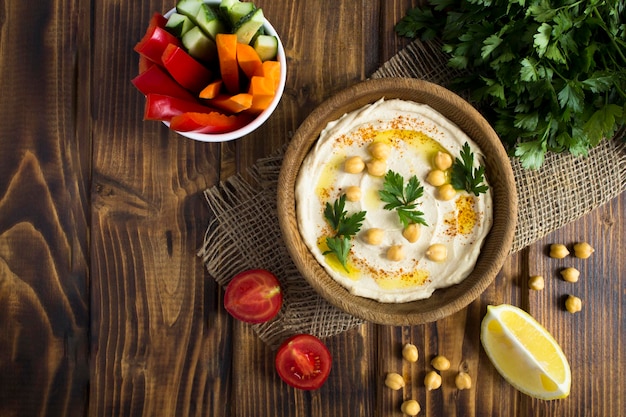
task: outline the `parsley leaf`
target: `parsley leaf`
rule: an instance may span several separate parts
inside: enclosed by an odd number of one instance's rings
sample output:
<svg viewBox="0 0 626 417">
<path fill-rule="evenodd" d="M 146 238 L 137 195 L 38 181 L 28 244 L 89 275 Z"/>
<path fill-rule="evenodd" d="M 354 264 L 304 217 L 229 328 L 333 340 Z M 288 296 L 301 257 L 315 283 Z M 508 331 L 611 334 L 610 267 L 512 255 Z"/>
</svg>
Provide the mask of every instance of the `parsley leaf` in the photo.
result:
<svg viewBox="0 0 626 417">
<path fill-rule="evenodd" d="M 325 238 L 329 250 L 324 252 L 323 255 L 334 254 L 344 268 L 348 273 L 347 260 L 351 246 L 351 237 L 355 235 L 360 229 L 364 220 L 366 213 L 365 211 L 361 211 L 348 216 L 345 206 L 346 196 L 344 194 L 331 205 L 328 201 L 325 206 L 324 216 L 334 232 L 334 236 Z"/>
<path fill-rule="evenodd" d="M 347 272 L 349 271 L 347 264 L 347 260 L 351 247 L 351 241 L 349 237 L 334 236 L 334 237 L 326 237 L 326 243 L 329 249 L 328 251 L 323 252 L 323 255 L 334 254 Z"/>
<path fill-rule="evenodd" d="M 484 165 L 474 169 L 474 155 L 471 151 L 468 143 L 466 141 L 460 153 L 461 159 L 457 158 L 456 157 L 452 167 L 451 176 L 451 183 L 453 187 L 458 190 L 464 190 L 477 196 L 481 193 L 485 193 L 488 189 L 487 185 L 482 183 L 485 181 L 484 176 Z"/>
<path fill-rule="evenodd" d="M 511 155 L 518 157 L 525 168 L 540 168 L 547 152 L 567 152 L 581 156 L 605 139 L 614 136 L 626 123 L 626 8 L 623 0 L 553 2 L 549 0 L 427 0 L 420 6 L 408 11 L 406 16 L 398 22 L 396 29 L 400 35 L 424 39 L 439 38 L 442 52 L 448 55 L 448 65 L 460 71 L 447 87 L 460 92 L 470 92 L 472 101 L 494 128 Z"/>
<path fill-rule="evenodd" d="M 418 223 L 427 226 L 425 219 L 423 217 L 424 213 L 417 210 L 417 205 L 416 201 L 423 195 L 423 188 L 416 176 L 410 177 L 405 188 L 403 176 L 393 171 L 389 170 L 385 176 L 382 190 L 379 190 L 379 195 L 382 201 L 386 203 L 383 209 L 390 210 L 396 210 L 400 220 L 405 228 L 412 223 Z"/>
</svg>

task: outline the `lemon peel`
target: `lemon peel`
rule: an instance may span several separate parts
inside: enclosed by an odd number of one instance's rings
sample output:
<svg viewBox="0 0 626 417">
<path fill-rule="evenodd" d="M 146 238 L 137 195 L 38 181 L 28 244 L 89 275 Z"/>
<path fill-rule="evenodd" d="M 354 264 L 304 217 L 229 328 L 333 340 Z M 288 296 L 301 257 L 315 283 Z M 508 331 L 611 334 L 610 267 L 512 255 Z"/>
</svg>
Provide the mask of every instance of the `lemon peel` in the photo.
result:
<svg viewBox="0 0 626 417">
<path fill-rule="evenodd" d="M 569 364 L 560 346 L 548 331 L 529 314 L 520 308 L 508 304 L 488 305 L 486 314 L 481 324 L 481 342 L 486 353 L 496 369 L 505 380 L 519 391 L 535 398 L 546 400 L 563 399 L 569 395 L 571 386 L 571 372 Z"/>
</svg>

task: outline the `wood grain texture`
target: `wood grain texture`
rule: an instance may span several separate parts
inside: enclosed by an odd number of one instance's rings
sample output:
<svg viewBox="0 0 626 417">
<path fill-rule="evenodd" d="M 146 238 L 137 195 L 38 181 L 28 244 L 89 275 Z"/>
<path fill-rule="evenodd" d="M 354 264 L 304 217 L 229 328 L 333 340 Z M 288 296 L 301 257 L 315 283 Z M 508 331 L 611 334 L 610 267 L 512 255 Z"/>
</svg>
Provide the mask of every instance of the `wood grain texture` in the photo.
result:
<svg viewBox="0 0 626 417">
<path fill-rule="evenodd" d="M 288 387 L 274 373 L 274 353 L 262 343 L 249 326 L 232 320 L 222 308 L 222 291 L 206 273 L 196 255 L 210 218 L 200 192 L 235 173 L 243 173 L 258 160 L 287 144 L 297 127 L 318 104 L 341 89 L 364 79 L 408 42 L 393 35 L 393 25 L 417 0 L 364 1 L 316 1 L 258 0 L 285 43 L 289 71 L 285 93 L 276 113 L 258 132 L 228 144 L 197 143 L 170 133 L 162 124 L 142 121 L 143 99 L 129 81 L 137 74 L 137 56 L 131 49 L 145 31 L 152 12 L 170 10 L 174 1 L 152 0 L 125 2 L 114 0 L 73 1 L 45 0 L 36 3 L 0 0 L 0 110 L 4 116 L 0 133 L 0 416 L 320 416 L 401 416 L 400 402 L 414 397 L 422 406 L 421 416 L 509 416 L 513 415 L 602 416 L 623 414 L 626 385 L 621 370 L 626 367 L 623 277 L 626 272 L 626 193 L 509 258 L 493 283 L 476 302 L 450 317 L 427 325 L 394 327 L 366 324 L 325 341 L 334 357 L 330 379 L 319 391 L 305 392 Z M 479 325 L 488 304 L 511 303 L 525 308 L 552 332 L 569 358 L 573 376 L 572 394 L 565 401 L 541 402 L 518 393 L 498 375 L 479 344 Z M 548 258 L 546 248 L 552 242 L 571 244 L 581 240 L 589 241 L 597 250 L 589 260 Z M 453 366 L 443 374 L 442 389 L 426 392 L 422 380 L 436 354 L 446 354 Z M 386 372 L 400 372 L 408 382 L 404 390 L 392 391 L 383 385 Z M 573 316 L 563 309 L 563 297 L 572 292 L 583 300 L 583 311 Z M 402 361 L 400 350 L 405 342 L 416 343 L 421 357 L 415 365 Z M 452 381 L 460 368 L 472 375 L 474 387 L 458 392 Z M 581 270 L 581 280 L 573 285 L 560 279 L 558 271 L 569 264 Z M 526 288 L 531 273 L 545 276 L 547 289 L 535 293 Z"/>
<path fill-rule="evenodd" d="M 74 139 L 88 131 L 88 121 L 80 109 L 88 105 L 89 94 L 76 88 L 78 78 L 87 85 L 88 55 L 77 65 L 73 54 L 88 52 L 86 44 L 78 40 L 87 24 L 88 7 L 54 1 L 41 1 L 35 9 L 26 3 L 2 1 L 0 5 L 0 65 L 2 72 L 0 78 L 2 125 L 0 144 L 0 307 L 0 416 L 54 415 L 84 415 L 87 407 L 89 304 L 89 233 L 88 228 L 89 142 Z"/>
</svg>

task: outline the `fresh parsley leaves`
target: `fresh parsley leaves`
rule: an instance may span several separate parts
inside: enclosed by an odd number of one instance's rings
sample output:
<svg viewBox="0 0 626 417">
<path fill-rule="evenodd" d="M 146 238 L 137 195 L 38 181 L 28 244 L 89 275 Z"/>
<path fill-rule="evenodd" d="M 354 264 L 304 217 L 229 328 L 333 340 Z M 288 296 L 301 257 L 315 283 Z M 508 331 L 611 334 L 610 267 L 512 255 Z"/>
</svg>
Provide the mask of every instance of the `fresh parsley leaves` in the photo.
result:
<svg viewBox="0 0 626 417">
<path fill-rule="evenodd" d="M 461 158 L 456 157 L 452 167 L 451 176 L 451 185 L 458 190 L 464 190 L 477 196 L 481 193 L 485 193 L 488 189 L 487 185 L 483 183 L 485 181 L 484 176 L 484 166 L 479 166 L 478 168 L 474 168 L 474 154 L 471 152 L 469 144 L 465 142 L 460 153 Z"/>
<path fill-rule="evenodd" d="M 506 0 L 427 0 L 428 5 L 411 9 L 395 26 L 398 35 L 426 40 L 438 37 L 443 41 L 442 51 L 449 55 L 449 65 L 465 72 L 453 81 L 451 88 L 472 93 L 472 99 L 481 109 L 511 153 L 528 169 L 542 166 L 546 152 L 568 152 L 574 155 L 584 155 L 604 139 L 612 137 L 626 122 L 626 8 L 623 0 L 554 2 L 547 0 L 510 1 Z"/>
<path fill-rule="evenodd" d="M 403 176 L 393 171 L 389 170 L 385 176 L 382 190 L 379 190 L 379 196 L 385 204 L 384 209 L 389 210 L 396 210 L 400 220 L 405 228 L 412 223 L 418 223 L 427 226 L 425 219 L 423 217 L 424 213 L 417 210 L 417 201 L 423 194 L 423 188 L 416 176 L 412 176 L 408 181 L 405 187 Z"/>
<path fill-rule="evenodd" d="M 365 210 L 358 212 L 349 216 L 345 208 L 346 195 L 344 194 L 331 205 L 329 202 L 325 204 L 324 217 L 335 233 L 334 236 L 325 238 L 329 250 L 323 252 L 323 255 L 334 254 L 346 271 L 350 272 L 347 265 L 347 260 L 351 247 L 351 238 L 359 232 L 366 214 Z"/>
</svg>

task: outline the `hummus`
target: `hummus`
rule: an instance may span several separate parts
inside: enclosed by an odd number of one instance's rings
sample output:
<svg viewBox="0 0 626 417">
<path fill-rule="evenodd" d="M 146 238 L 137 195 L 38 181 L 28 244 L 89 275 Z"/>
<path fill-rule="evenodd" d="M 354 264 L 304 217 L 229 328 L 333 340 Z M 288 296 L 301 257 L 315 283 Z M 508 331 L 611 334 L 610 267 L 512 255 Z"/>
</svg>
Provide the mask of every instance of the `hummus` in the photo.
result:
<svg viewBox="0 0 626 417">
<path fill-rule="evenodd" d="M 464 144 L 468 144 L 474 156 L 474 168 L 481 164 L 480 147 L 455 125 L 429 106 L 408 101 L 383 99 L 347 114 L 328 124 L 302 164 L 296 182 L 296 208 L 298 225 L 302 238 L 316 259 L 336 281 L 356 295 L 384 302 L 400 303 L 430 297 L 435 290 L 461 282 L 473 270 L 482 244 L 492 225 L 492 197 L 490 188 L 477 196 L 465 191 L 454 190 L 444 199 L 440 189 L 447 186 L 450 192 L 450 167 L 436 162 L 442 156 L 447 157 L 449 163 L 459 157 Z M 418 224 L 419 236 L 410 241 L 402 234 L 405 228 L 396 211 L 386 209 L 379 193 L 390 170 L 402 176 L 405 186 L 413 175 L 419 180 L 424 192 L 414 203 L 427 225 Z M 348 191 L 352 194 L 345 204 L 347 215 L 364 211 L 365 215 L 359 230 L 352 238 L 345 268 L 334 253 L 328 253 L 326 241 L 334 232 L 324 214 L 326 203 L 332 204 Z M 346 162 L 361 158 L 366 167 L 360 172 L 349 169 Z M 381 144 L 386 150 L 382 159 L 372 156 L 372 143 Z M 428 176 L 434 170 L 443 172 L 444 185 Z M 372 239 L 372 230 L 378 231 L 377 239 Z"/>
</svg>

